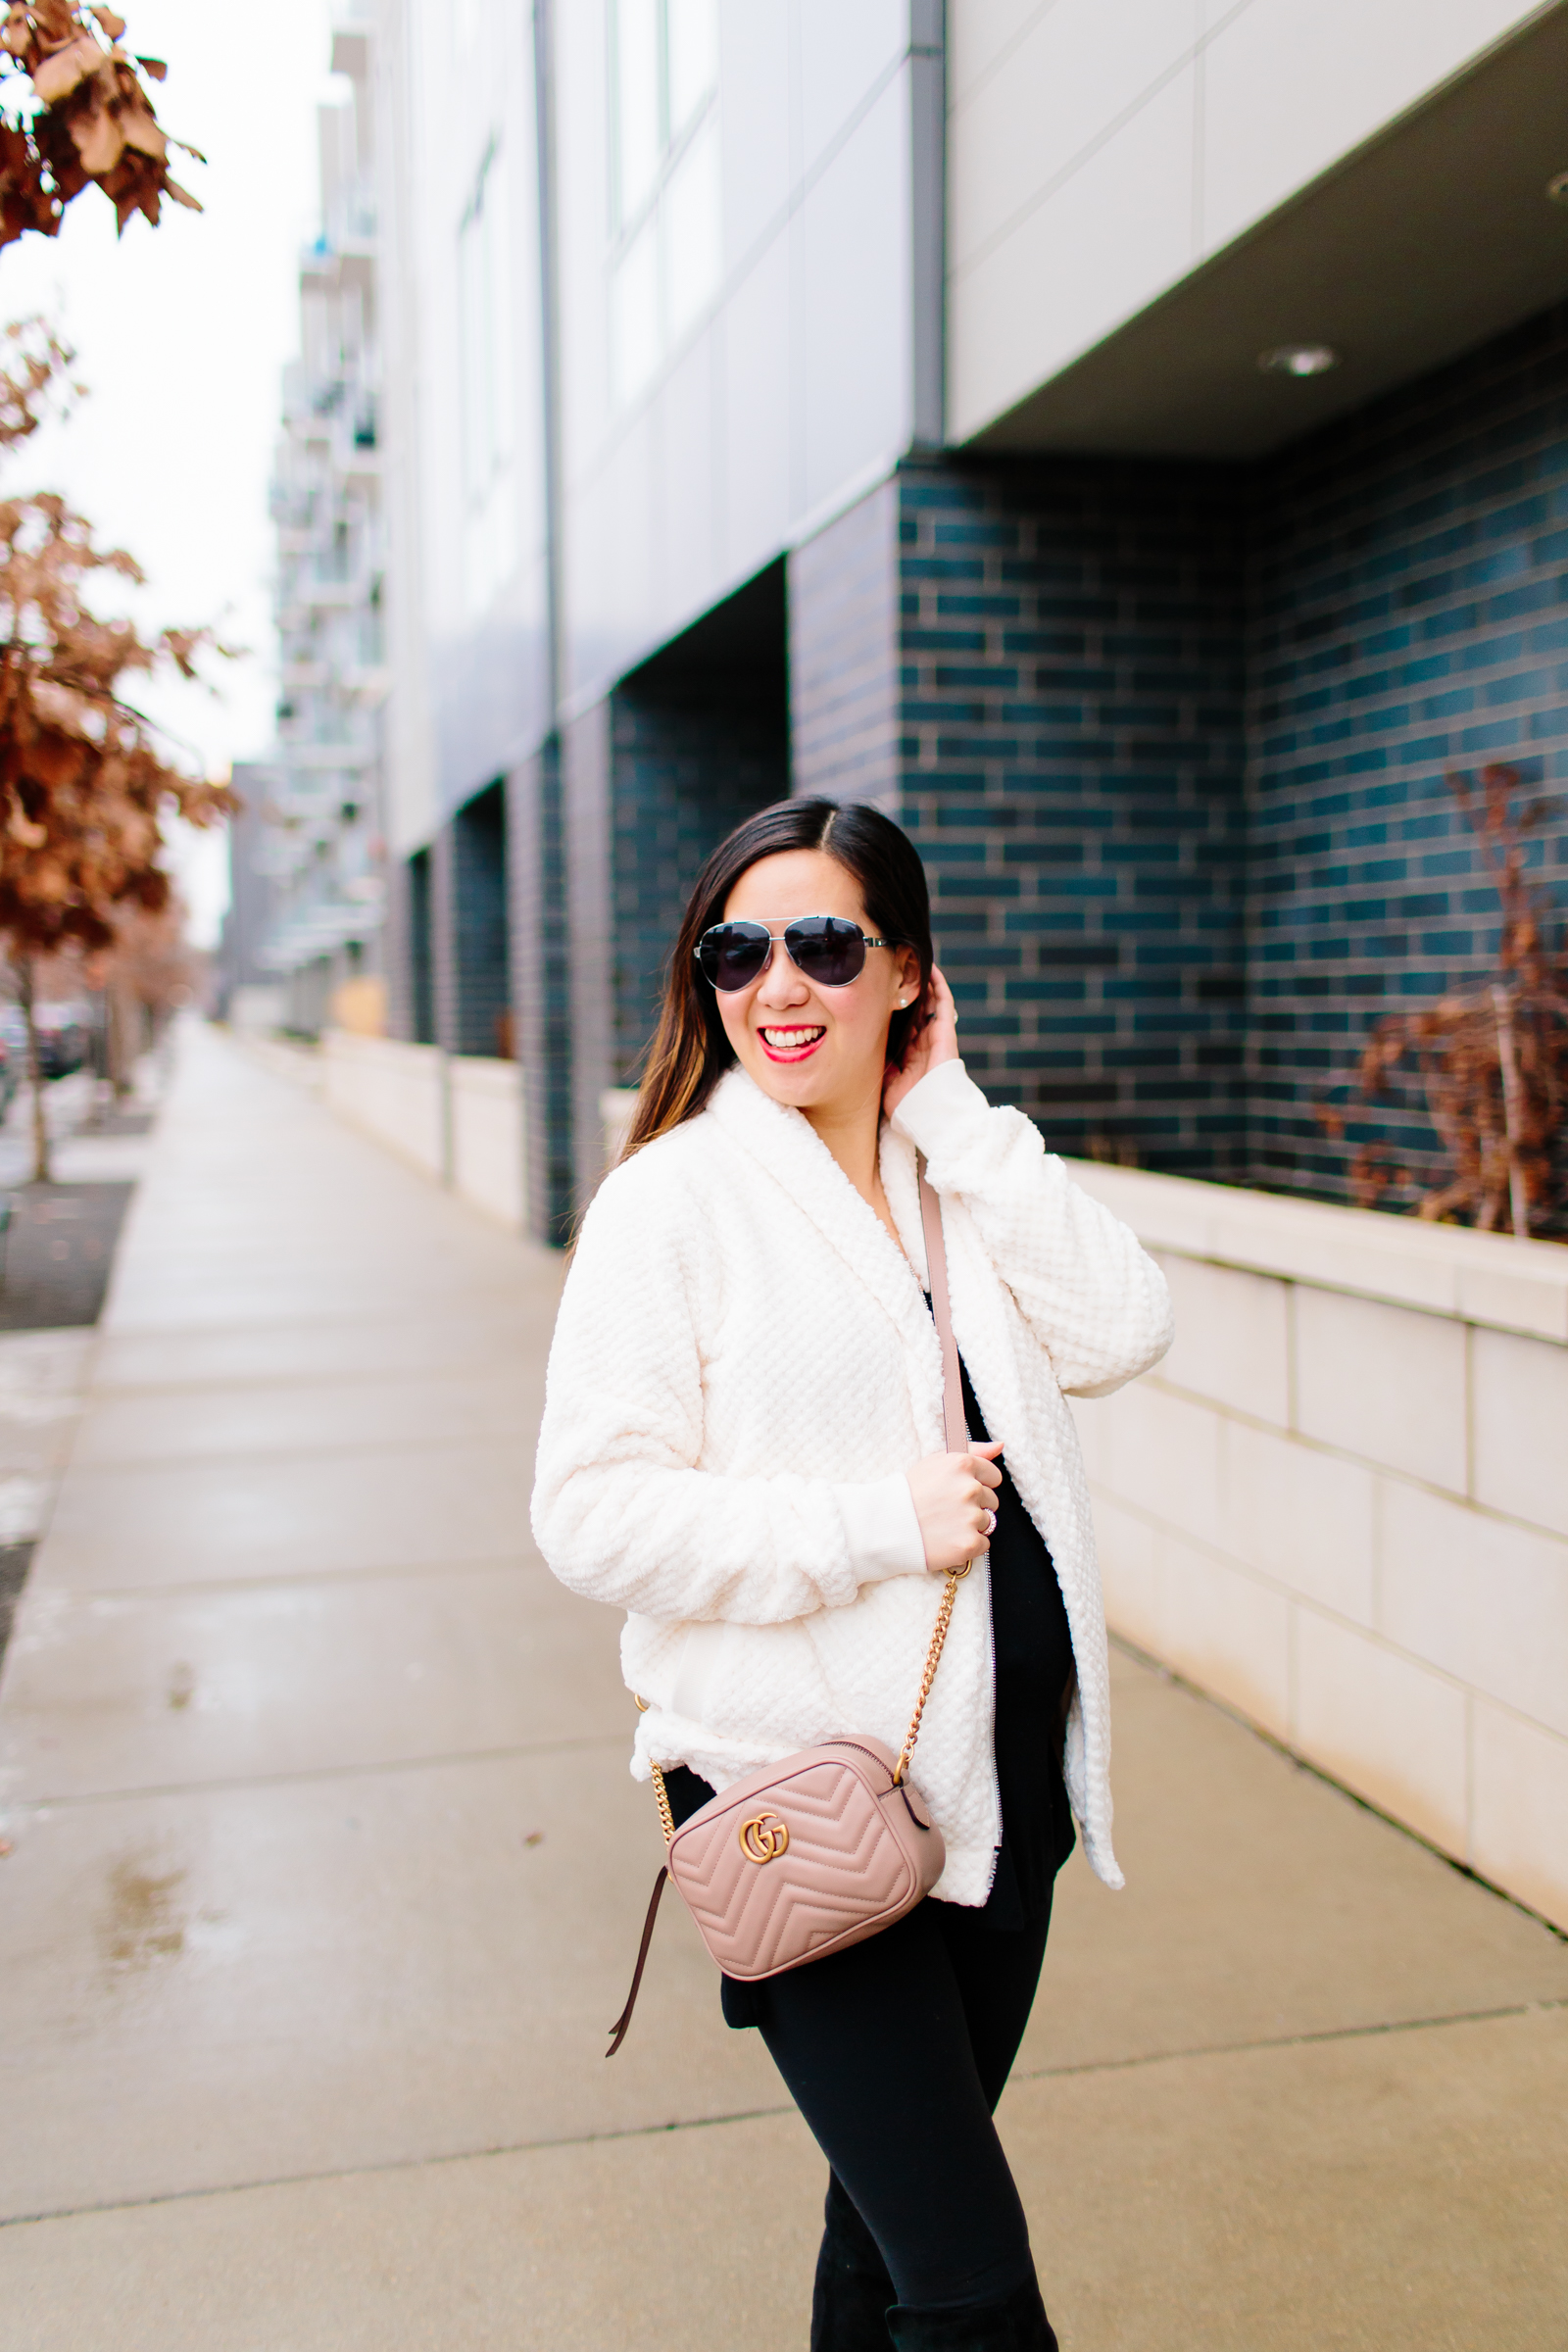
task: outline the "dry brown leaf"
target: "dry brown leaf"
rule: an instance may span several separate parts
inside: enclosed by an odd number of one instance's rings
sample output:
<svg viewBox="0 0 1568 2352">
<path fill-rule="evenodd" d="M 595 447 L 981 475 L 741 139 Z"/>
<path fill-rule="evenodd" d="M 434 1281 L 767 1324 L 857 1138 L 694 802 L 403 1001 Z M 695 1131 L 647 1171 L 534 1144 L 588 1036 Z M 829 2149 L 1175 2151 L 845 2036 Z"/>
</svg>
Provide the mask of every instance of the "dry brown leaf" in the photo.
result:
<svg viewBox="0 0 1568 2352">
<path fill-rule="evenodd" d="M 126 143 L 125 135 L 115 116 L 106 108 L 100 107 L 89 114 L 78 116 L 72 121 L 70 130 L 84 171 L 91 177 L 99 178 L 109 172 L 120 161 Z"/>
<path fill-rule="evenodd" d="M 138 104 L 127 104 L 122 111 L 119 118 L 124 143 L 161 163 L 167 155 L 168 140 L 150 111 Z"/>
<path fill-rule="evenodd" d="M 169 137 L 157 121 L 149 85 L 167 76 L 163 59 L 137 57 L 119 46 L 126 24 L 116 11 L 72 0 L 21 0 L 8 11 L 0 37 L 0 99 L 25 78 L 38 105 L 23 105 L 19 120 L 0 121 L 0 247 L 28 232 L 57 235 L 66 208 L 90 182 L 99 185 L 114 205 L 120 229 L 138 212 L 156 226 L 166 196 L 185 209 L 201 211 L 199 200 L 167 177 Z"/>
<path fill-rule="evenodd" d="M 48 106 L 57 105 L 66 98 L 89 75 L 96 75 L 101 66 L 108 62 L 100 45 L 88 34 L 83 35 L 38 63 L 30 72 L 33 85 L 40 99 Z"/>
</svg>

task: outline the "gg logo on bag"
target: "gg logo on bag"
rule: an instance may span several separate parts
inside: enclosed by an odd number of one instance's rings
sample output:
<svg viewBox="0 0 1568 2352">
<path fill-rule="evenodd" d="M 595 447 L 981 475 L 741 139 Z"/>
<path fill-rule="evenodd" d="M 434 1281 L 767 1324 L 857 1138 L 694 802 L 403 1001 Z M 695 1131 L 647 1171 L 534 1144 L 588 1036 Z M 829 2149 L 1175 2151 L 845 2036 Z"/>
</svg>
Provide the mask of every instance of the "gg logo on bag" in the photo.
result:
<svg viewBox="0 0 1568 2352">
<path fill-rule="evenodd" d="M 783 1854 L 790 1842 L 788 1826 L 770 1813 L 764 1812 L 749 1818 L 739 1827 L 739 1843 L 748 1860 L 758 1865 L 765 1864 Z"/>
</svg>

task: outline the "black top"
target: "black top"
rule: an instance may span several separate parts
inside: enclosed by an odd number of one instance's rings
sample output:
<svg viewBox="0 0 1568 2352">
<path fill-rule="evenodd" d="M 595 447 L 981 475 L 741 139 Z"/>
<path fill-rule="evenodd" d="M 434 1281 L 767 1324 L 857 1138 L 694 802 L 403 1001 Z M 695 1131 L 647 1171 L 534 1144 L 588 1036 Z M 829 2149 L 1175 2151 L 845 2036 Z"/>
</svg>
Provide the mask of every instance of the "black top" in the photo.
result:
<svg viewBox="0 0 1568 2352">
<path fill-rule="evenodd" d="M 998 1929 L 1019 1929 L 1048 1909 L 1054 1879 L 1073 1848 L 1074 1831 L 1061 1769 L 1062 1725 L 1074 1665 L 1067 1614 L 1049 1548 L 1018 1495 L 1002 1456 L 1003 1484 L 995 1495 L 996 1527 L 989 1540 L 995 1680 L 994 1744 L 1003 1818 L 1002 1845 L 984 1919 Z M 972 1442 L 985 1443 L 988 1435 L 968 1374 L 960 1363 L 966 1423 Z"/>
</svg>

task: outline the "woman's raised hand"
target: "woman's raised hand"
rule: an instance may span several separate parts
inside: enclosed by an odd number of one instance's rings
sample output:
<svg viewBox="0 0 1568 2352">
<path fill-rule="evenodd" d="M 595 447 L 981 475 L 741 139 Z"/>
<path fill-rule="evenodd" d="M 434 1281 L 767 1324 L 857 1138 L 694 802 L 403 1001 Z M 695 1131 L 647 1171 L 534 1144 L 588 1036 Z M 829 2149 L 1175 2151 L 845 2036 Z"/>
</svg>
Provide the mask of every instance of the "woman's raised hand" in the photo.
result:
<svg viewBox="0 0 1568 2352">
<path fill-rule="evenodd" d="M 962 1567 L 985 1550 L 995 1524 L 995 1494 L 1003 1480 L 994 1458 L 1003 1450 L 1002 1442 L 990 1442 L 960 1453 L 943 1453 L 920 1460 L 906 1473 L 915 1505 L 929 1571 L 945 1574 Z"/>
<path fill-rule="evenodd" d="M 888 1065 L 883 1090 L 883 1108 L 889 1116 L 928 1072 L 942 1062 L 959 1059 L 956 1007 L 950 987 L 939 969 L 933 968 L 924 1016 L 908 1040 L 902 1066 Z"/>
</svg>

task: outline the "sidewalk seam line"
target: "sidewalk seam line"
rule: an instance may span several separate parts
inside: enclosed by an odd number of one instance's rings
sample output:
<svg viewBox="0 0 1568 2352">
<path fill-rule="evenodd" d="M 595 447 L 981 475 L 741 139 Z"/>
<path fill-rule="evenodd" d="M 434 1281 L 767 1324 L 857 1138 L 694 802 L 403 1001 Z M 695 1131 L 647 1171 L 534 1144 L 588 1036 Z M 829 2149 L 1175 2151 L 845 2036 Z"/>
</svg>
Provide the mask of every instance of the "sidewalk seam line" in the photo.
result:
<svg viewBox="0 0 1568 2352">
<path fill-rule="evenodd" d="M 322 1766 L 252 1777 L 234 1776 L 186 1783 L 161 1784 L 46 1795 L 0 1797 L 0 1811 L 18 1815 L 94 1805 L 318 1783 L 539 1756 L 624 1745 L 627 1734 L 621 1732 L 472 1751 L 443 1751 L 432 1755 Z"/>
<path fill-rule="evenodd" d="M 227 1578 L 103 1586 L 46 1580 L 40 1588 L 73 1601 L 86 1603 L 131 1599 L 157 1599 L 172 1595 L 274 1592 L 301 1585 L 332 1586 L 381 1578 L 446 1577 L 473 1573 L 537 1574 L 554 1582 L 547 1565 L 538 1554 L 505 1553 L 466 1559 L 445 1555 L 429 1561 L 336 1569 L 320 1566 Z"/>
<path fill-rule="evenodd" d="M 462 1429 L 430 1436 L 401 1434 L 380 1438 L 363 1438 L 318 1446 L 297 1439 L 281 1445 L 229 1451 L 144 1454 L 106 1460 L 87 1459 L 73 1465 L 77 1478 L 158 1476 L 173 1470 L 197 1474 L 210 1470 L 243 1470 L 248 1464 L 269 1465 L 280 1460 L 307 1462 L 334 1461 L 349 1457 L 378 1457 L 392 1451 L 432 1451 L 442 1447 L 500 1447 L 514 1453 L 518 1429 L 514 1425 L 490 1431 Z"/>
<path fill-rule="evenodd" d="M 0 2230 L 106 2213 L 135 2211 L 201 2198 L 241 2196 L 259 2191 L 370 2178 L 438 2166 L 672 2134 L 799 2114 L 791 2102 L 713 2115 L 489 2145 L 206 2186 L 172 2189 L 149 2197 L 106 2199 L 82 2205 L 0 2217 Z M 1016 2082 L 1036 2082 L 1115 2073 L 1206 2057 L 1246 2056 L 1270 2051 L 1559 2012 L 1568 2008 L 1568 1996 L 1543 2001 L 1527 2001 L 1494 2009 L 1323 2031 L 1233 2044 L 1222 2044 L 1040 2069 L 1012 2077 Z"/>
</svg>

